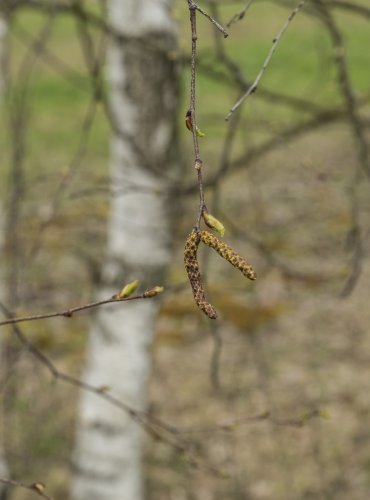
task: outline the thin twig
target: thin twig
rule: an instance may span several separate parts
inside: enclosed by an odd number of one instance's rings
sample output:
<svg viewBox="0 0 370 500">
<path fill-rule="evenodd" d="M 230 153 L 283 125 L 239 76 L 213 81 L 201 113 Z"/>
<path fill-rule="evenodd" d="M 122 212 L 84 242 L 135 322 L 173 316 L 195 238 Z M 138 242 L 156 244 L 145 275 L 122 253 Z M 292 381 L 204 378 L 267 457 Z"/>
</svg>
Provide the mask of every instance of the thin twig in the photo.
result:
<svg viewBox="0 0 370 500">
<path fill-rule="evenodd" d="M 215 80 L 226 84 L 233 88 L 237 85 L 242 93 L 250 87 L 251 82 L 246 79 L 242 73 L 239 67 L 229 56 L 224 53 L 222 57 L 216 53 L 216 60 L 226 67 L 226 72 L 222 71 L 214 66 L 214 62 L 199 59 L 197 66 L 198 68 L 198 73 L 201 72 L 205 75 Z M 325 110 L 325 106 L 304 98 L 286 94 L 260 86 L 258 90 L 258 97 L 266 101 L 275 106 L 286 106 L 295 110 L 311 114 Z M 188 63 L 188 58 L 184 56 L 181 60 Z"/>
<path fill-rule="evenodd" d="M 88 143 L 96 115 L 98 102 L 101 100 L 103 93 L 103 86 L 101 80 L 99 69 L 103 62 L 104 51 L 100 50 L 100 59 L 94 55 L 93 47 L 93 43 L 80 17 L 76 14 L 76 20 L 79 30 L 82 52 L 86 60 L 90 78 L 92 89 L 91 95 L 81 127 L 81 137 L 77 148 L 71 160 L 67 171 L 63 176 L 54 194 L 49 216 L 41 222 L 32 247 L 29 253 L 29 259 L 34 259 L 36 254 L 41 246 L 41 240 L 44 232 L 51 224 L 55 218 L 62 204 L 64 193 L 73 180 L 82 164 L 82 161 L 87 151 Z M 101 45 L 105 47 L 105 34 L 103 31 Z M 77 13 L 79 11 L 78 6 L 76 6 Z"/>
<path fill-rule="evenodd" d="M 9 178 L 9 195 L 5 221 L 5 254 L 9 264 L 5 268 L 5 278 L 8 300 L 15 304 L 19 291 L 19 279 L 21 264 L 24 260 L 24 252 L 19 229 L 19 223 L 26 190 L 24 156 L 25 156 L 27 131 L 26 126 L 29 116 L 29 104 L 28 99 L 31 80 L 38 60 L 43 51 L 43 47 L 47 42 L 52 33 L 54 17 L 54 2 L 50 2 L 48 15 L 37 37 L 27 51 L 23 58 L 16 76 L 17 82 L 21 82 L 18 92 L 15 92 L 9 106 L 9 126 L 11 133 L 12 148 L 11 153 L 11 168 Z"/>
<path fill-rule="evenodd" d="M 353 133 L 353 137 L 357 144 L 357 149 L 359 164 L 370 179 L 370 149 L 368 144 L 364 126 L 362 122 L 361 117 L 358 111 L 358 101 L 353 90 L 345 54 L 345 49 L 342 35 L 329 10 L 321 0 L 315 0 L 318 7 L 322 14 L 322 19 L 328 30 L 330 36 L 332 40 L 333 48 L 334 61 L 337 67 L 337 77 L 338 87 L 342 95 L 345 105 L 348 117 Z"/>
<path fill-rule="evenodd" d="M 213 341 L 213 346 L 210 364 L 210 379 L 212 386 L 216 393 L 220 392 L 221 387 L 220 370 L 220 364 L 222 349 L 222 339 L 220 327 L 219 323 L 211 322 L 210 327 L 211 332 Z"/>
<path fill-rule="evenodd" d="M 336 122 L 342 122 L 346 120 L 346 111 L 341 107 L 336 107 L 318 113 L 308 120 L 303 121 L 287 127 L 283 130 L 278 135 L 268 139 L 260 144 L 243 152 L 236 158 L 231 161 L 229 169 L 230 173 L 235 173 L 242 169 L 244 170 L 250 166 L 258 159 L 291 141 L 298 139 L 302 135 L 329 125 Z M 207 188 L 212 187 L 219 182 L 223 172 L 220 170 L 208 179 L 203 187 Z M 186 195 L 192 194 L 198 190 L 198 184 L 193 183 L 181 188 L 181 194 Z"/>
<path fill-rule="evenodd" d="M 192 0 L 188 0 L 190 16 L 192 41 L 191 60 L 191 77 L 190 100 L 189 110 L 191 119 L 192 131 L 194 148 L 195 160 L 194 166 L 197 172 L 197 177 L 200 201 L 199 202 L 199 209 L 197 219 L 195 226 L 196 231 L 200 232 L 200 224 L 202 215 L 206 209 L 204 194 L 202 174 L 202 169 L 203 163 L 201 159 L 197 133 L 196 112 L 196 46 L 197 38 L 196 13 L 197 7 Z"/>
<path fill-rule="evenodd" d="M 13 317 L 6 320 L 0 321 L 0 326 L 19 323 L 22 322 L 26 322 L 44 319 L 55 317 L 65 317 L 69 318 L 73 316 L 74 313 L 79 312 L 85 310 L 96 308 L 107 304 L 118 303 L 140 299 L 149 298 L 146 294 L 146 292 L 142 293 L 144 294 L 123 298 L 111 298 L 90 303 L 75 307 L 69 308 L 63 311 L 54 312 L 23 316 L 24 317 Z M 4 307 L 0 302 L 0 308 L 4 309 Z"/>
<path fill-rule="evenodd" d="M 228 33 L 226 31 L 214 18 L 201 8 L 192 0 L 188 0 L 189 8 L 190 9 L 199 11 L 199 12 L 212 22 L 217 29 L 223 34 L 225 38 L 228 37 Z"/>
<path fill-rule="evenodd" d="M 342 298 L 346 298 L 350 296 L 356 285 L 362 273 L 364 257 L 365 257 L 364 252 L 359 215 L 358 189 L 359 183 L 359 169 L 357 169 L 350 185 L 348 194 L 351 207 L 351 226 L 347 235 L 347 245 L 352 254 L 351 257 L 351 268 L 339 295 Z"/>
<path fill-rule="evenodd" d="M 286 427 L 301 428 L 309 421 L 315 418 L 324 417 L 325 413 L 318 408 L 314 408 L 296 417 L 284 418 L 273 416 L 270 411 L 264 411 L 255 415 L 239 417 L 231 419 L 215 424 L 201 426 L 197 427 L 193 426 L 189 427 L 175 427 L 172 432 L 183 435 L 204 434 L 214 434 L 217 432 L 224 432 L 229 433 L 234 432 L 243 426 L 251 423 L 265 421 L 270 423 L 275 426 Z"/>
<path fill-rule="evenodd" d="M 52 497 L 48 495 L 44 492 L 45 486 L 43 483 L 39 482 L 28 484 L 21 482 L 9 479 L 0 478 L 0 483 L 10 486 L 13 486 L 28 490 L 45 499 L 50 500 L 54 500 L 53 497 Z"/>
<path fill-rule="evenodd" d="M 246 242 L 257 250 L 260 256 L 263 257 L 268 265 L 277 269 L 285 279 L 289 281 L 305 282 L 328 282 L 335 279 L 336 276 L 328 273 L 326 274 L 322 273 L 304 272 L 298 270 L 290 266 L 274 254 L 264 242 L 259 240 L 249 233 L 246 233 L 244 229 L 240 227 L 225 213 L 221 211 L 222 220 L 227 224 L 228 229 L 234 237 L 241 241 Z"/>
<path fill-rule="evenodd" d="M 228 27 L 229 27 L 233 24 L 234 24 L 243 19 L 247 11 L 251 5 L 253 1 L 254 0 L 248 0 L 248 1 L 241 11 L 235 14 L 226 25 Z"/>
<path fill-rule="evenodd" d="M 275 51 L 282 37 L 292 20 L 299 11 L 303 6 L 306 0 L 301 0 L 296 7 L 292 12 L 284 24 L 282 28 L 278 34 L 273 40 L 272 46 L 265 61 L 264 62 L 261 69 L 252 85 L 248 89 L 240 98 L 230 110 L 224 120 L 229 120 L 232 114 L 237 110 L 247 97 L 256 91 L 258 87 L 260 81 L 267 67 L 270 62 Z"/>
<path fill-rule="evenodd" d="M 49 68 L 59 75 L 77 90 L 83 93 L 88 91 L 84 84 L 83 75 L 63 60 L 58 57 L 54 52 L 44 45 L 40 49 L 40 53 L 41 61 Z M 12 32 L 17 39 L 24 45 L 28 47 L 35 44 L 36 41 L 33 35 L 29 32 L 20 24 L 15 24 L 12 28 Z"/>
</svg>

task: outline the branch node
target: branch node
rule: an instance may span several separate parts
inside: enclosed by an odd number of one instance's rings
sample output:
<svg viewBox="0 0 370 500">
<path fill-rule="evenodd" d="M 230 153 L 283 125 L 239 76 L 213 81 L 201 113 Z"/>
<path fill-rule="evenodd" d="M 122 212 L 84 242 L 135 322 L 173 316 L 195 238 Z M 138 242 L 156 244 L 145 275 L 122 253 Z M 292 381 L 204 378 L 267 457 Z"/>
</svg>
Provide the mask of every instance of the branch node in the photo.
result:
<svg viewBox="0 0 370 500">
<path fill-rule="evenodd" d="M 197 159 L 195 162 L 194 168 L 198 171 L 201 171 L 203 163 L 201 159 Z"/>
</svg>

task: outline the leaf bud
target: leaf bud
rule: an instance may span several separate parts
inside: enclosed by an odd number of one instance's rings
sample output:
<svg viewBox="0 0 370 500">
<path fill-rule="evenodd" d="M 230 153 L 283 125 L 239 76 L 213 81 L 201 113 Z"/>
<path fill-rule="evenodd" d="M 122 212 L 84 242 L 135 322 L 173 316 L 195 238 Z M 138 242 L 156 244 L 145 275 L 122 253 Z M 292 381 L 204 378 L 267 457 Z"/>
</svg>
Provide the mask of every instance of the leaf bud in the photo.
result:
<svg viewBox="0 0 370 500">
<path fill-rule="evenodd" d="M 188 110 L 185 117 L 185 124 L 188 129 L 188 130 L 193 131 L 193 126 L 191 112 L 192 111 Z M 197 125 L 195 129 L 196 131 L 196 135 L 199 137 L 204 137 L 205 135 L 198 127 Z"/>
<path fill-rule="evenodd" d="M 205 211 L 204 213 L 203 211 L 203 218 L 207 226 L 217 232 L 223 237 L 225 233 L 225 229 L 223 224 L 216 218 L 212 215 Z"/>
<path fill-rule="evenodd" d="M 126 285 L 121 289 L 121 291 L 116 294 L 115 298 L 118 299 L 122 299 L 127 298 L 133 294 L 136 290 L 139 284 L 139 282 L 140 281 L 136 280 Z"/>
<path fill-rule="evenodd" d="M 36 491 L 41 494 L 43 494 L 45 490 L 45 484 L 40 482 L 38 482 L 30 485 L 30 488 Z"/>
<path fill-rule="evenodd" d="M 145 299 L 146 298 L 149 298 L 154 297 L 159 294 L 164 292 L 164 287 L 162 286 L 156 286 L 152 288 L 145 291 L 143 295 Z"/>
<path fill-rule="evenodd" d="M 196 135 L 199 137 L 205 137 L 205 133 L 203 133 L 196 125 Z"/>
</svg>

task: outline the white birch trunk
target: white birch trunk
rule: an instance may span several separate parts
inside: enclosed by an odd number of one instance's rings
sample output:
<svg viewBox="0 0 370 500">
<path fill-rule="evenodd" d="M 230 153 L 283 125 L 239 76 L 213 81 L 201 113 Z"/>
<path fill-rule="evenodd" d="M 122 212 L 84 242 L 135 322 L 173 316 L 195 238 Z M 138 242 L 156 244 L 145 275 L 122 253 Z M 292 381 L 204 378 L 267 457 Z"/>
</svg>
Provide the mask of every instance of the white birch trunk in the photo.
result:
<svg viewBox="0 0 370 500">
<path fill-rule="evenodd" d="M 0 14 L 0 106 L 1 106 L 3 97 L 5 90 L 5 84 L 6 80 L 5 75 L 6 41 L 8 26 L 5 18 Z M 2 427 L 2 408 L 0 408 L 0 478 L 9 478 L 8 469 L 2 447 L 2 438 L 4 429 Z M 4 224 L 3 208 L 0 200 L 0 263 L 3 262 Z M 0 267 L 0 301 L 4 300 L 5 292 L 3 283 L 4 283 L 3 269 Z M 6 485 L 0 483 L 0 499 L 5 498 Z M 2 344 L 2 337 L 3 333 L 0 333 L 0 365 L 1 367 Z"/>
<path fill-rule="evenodd" d="M 1 102 L 3 95 L 5 91 L 6 83 L 6 41 L 8 30 L 8 24 L 4 16 L 0 13 L 0 102 Z"/>
<path fill-rule="evenodd" d="M 108 76 L 110 84 L 111 106 L 117 123 L 123 134 L 115 135 L 112 142 L 112 179 L 113 195 L 108 233 L 107 257 L 103 272 L 103 281 L 97 298 L 110 297 L 126 283 L 138 278 L 142 290 L 163 283 L 165 271 L 171 257 L 172 223 L 170 190 L 178 178 L 178 154 L 176 130 L 177 97 L 177 77 L 173 54 L 175 47 L 175 28 L 170 16 L 168 0 L 108 0 L 109 22 L 125 37 L 123 42 L 112 41 L 108 53 Z M 143 473 L 142 466 L 143 430 L 126 414 L 110 405 L 95 395 L 83 391 L 81 404 L 74 461 L 75 475 L 72 487 L 72 499 L 77 500 L 141 500 L 143 496 Z M 146 409 L 152 338 L 159 302 L 157 298 L 130 302 L 100 309 L 92 316 L 90 336 L 84 380 L 97 386 L 108 385 L 114 395 L 135 409 Z"/>
</svg>

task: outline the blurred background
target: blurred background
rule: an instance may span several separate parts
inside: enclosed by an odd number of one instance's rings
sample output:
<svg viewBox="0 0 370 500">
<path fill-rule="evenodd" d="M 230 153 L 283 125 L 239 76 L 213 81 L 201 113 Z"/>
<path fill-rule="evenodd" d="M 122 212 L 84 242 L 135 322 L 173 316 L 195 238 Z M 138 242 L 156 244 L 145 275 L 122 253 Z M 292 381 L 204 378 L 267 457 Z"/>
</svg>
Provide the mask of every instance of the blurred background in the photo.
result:
<svg viewBox="0 0 370 500">
<path fill-rule="evenodd" d="M 177 0 L 172 11 L 179 28 L 178 50 L 172 55 L 180 67 L 181 104 L 178 114 L 183 172 L 178 197 L 182 214 L 175 228 L 176 244 L 155 333 L 149 410 L 177 427 L 182 438 L 199 459 L 196 468 L 187 455 L 147 436 L 145 463 L 148 500 L 239 500 L 368 499 L 370 486 L 370 309 L 369 304 L 370 156 L 368 151 L 370 116 L 370 12 L 368 0 L 323 2 L 334 23 L 330 25 L 310 1 L 294 18 L 280 41 L 257 91 L 245 101 L 240 111 L 227 123 L 224 118 L 232 105 L 258 74 L 277 34 L 296 4 L 289 1 L 254 1 L 246 12 L 228 26 L 229 37 L 224 40 L 204 16 L 198 16 L 197 123 L 206 136 L 201 141 L 208 210 L 225 224 L 225 240 L 253 264 L 259 278 L 252 284 L 209 248 L 200 249 L 200 263 L 208 293 L 221 318 L 210 325 L 195 304 L 183 265 L 183 245 L 199 210 L 191 135 L 183 123 L 189 100 L 190 29 L 187 2 Z M 1 99 L 0 158 L 0 197 L 3 207 L 4 258 L 8 264 L 3 274 L 6 303 L 20 314 L 59 310 L 91 301 L 104 257 L 110 198 L 109 161 L 111 127 L 103 105 L 98 101 L 73 12 L 60 10 L 51 17 L 45 10 L 21 3 L 12 15 L 3 62 L 4 90 Z M 23 482 L 42 480 L 56 499 L 68 497 L 78 390 L 50 377 L 47 371 L 9 331 L 3 328 L 0 373 L 0 430 L 11 476 Z M 63 371 L 79 378 L 85 355 L 88 315 L 83 313 L 70 319 L 58 318 L 22 325 L 22 332 Z M 204 1 L 201 5 L 225 26 L 247 2 Z M 107 35 L 95 22 L 88 26 L 103 73 Z M 85 1 L 82 7 L 94 16 L 104 16 L 104 2 Z M 14 488 L 11 499 L 28 499 L 32 493 Z"/>
</svg>

